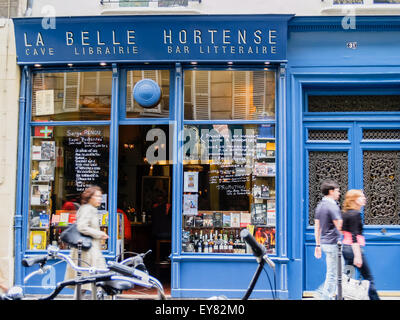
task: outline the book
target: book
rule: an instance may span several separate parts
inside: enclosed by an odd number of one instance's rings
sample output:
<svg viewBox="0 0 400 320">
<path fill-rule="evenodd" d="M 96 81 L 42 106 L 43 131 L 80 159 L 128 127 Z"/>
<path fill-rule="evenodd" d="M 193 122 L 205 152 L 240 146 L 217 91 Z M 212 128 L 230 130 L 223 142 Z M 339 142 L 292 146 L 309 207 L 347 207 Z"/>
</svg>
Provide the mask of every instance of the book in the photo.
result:
<svg viewBox="0 0 400 320">
<path fill-rule="evenodd" d="M 104 212 L 104 214 L 103 212 L 101 216 L 101 220 L 100 222 L 101 226 L 108 226 L 109 220 L 109 216 L 108 212 Z"/>
<path fill-rule="evenodd" d="M 187 229 L 188 228 L 194 227 L 194 216 L 190 215 L 185 215 L 184 218 L 184 225 Z"/>
<path fill-rule="evenodd" d="M 271 157 L 269 158 L 275 157 L 275 142 L 267 142 L 266 147 L 266 157 Z"/>
<path fill-rule="evenodd" d="M 70 212 L 72 213 L 69 213 L 68 219 L 68 223 L 71 224 L 75 223 L 76 221 L 76 213 Z"/>
<path fill-rule="evenodd" d="M 229 214 L 223 214 L 223 227 L 226 228 L 230 228 L 231 226 L 231 215 Z"/>
<path fill-rule="evenodd" d="M 252 224 L 255 225 L 264 225 L 266 224 L 267 216 L 267 206 L 266 204 L 258 203 L 256 204 L 252 204 L 251 219 Z"/>
<path fill-rule="evenodd" d="M 29 240 L 30 246 L 30 250 L 45 250 L 47 245 L 47 231 L 41 230 L 31 230 L 30 233 Z"/>
<path fill-rule="evenodd" d="M 55 141 L 42 141 L 41 144 L 41 160 L 54 160 L 55 158 Z"/>
<path fill-rule="evenodd" d="M 40 218 L 39 216 L 40 222 L 40 227 L 45 227 L 45 228 L 49 227 L 50 219 L 49 215 L 47 214 L 40 214 Z"/>
<path fill-rule="evenodd" d="M 30 210 L 29 224 L 30 228 L 39 227 L 40 227 L 40 216 L 44 214 L 45 214 L 46 211 L 44 210 L 37 210 L 31 209 L 33 210 Z"/>
<path fill-rule="evenodd" d="M 203 226 L 203 215 L 201 214 L 197 214 L 199 215 L 194 216 L 194 227 L 198 228 L 202 228 Z"/>
<path fill-rule="evenodd" d="M 261 186 L 257 185 L 254 185 L 253 188 L 253 197 L 258 198 L 262 197 L 261 196 Z"/>
<path fill-rule="evenodd" d="M 231 213 L 231 227 L 234 228 L 239 228 L 240 226 L 240 213 Z"/>
<path fill-rule="evenodd" d="M 68 226 L 69 222 L 69 212 L 64 212 L 66 211 L 60 213 L 59 227 L 60 226 Z"/>
<path fill-rule="evenodd" d="M 213 214 L 211 213 L 204 213 L 203 216 L 203 227 L 205 227 L 210 228 L 214 226 L 213 221 Z"/>
<path fill-rule="evenodd" d="M 270 163 L 266 163 L 267 171 L 267 176 L 275 176 L 276 172 L 276 164 L 273 162 L 268 162 Z"/>
<path fill-rule="evenodd" d="M 258 176 L 275 176 L 276 172 L 276 164 L 273 162 L 257 162 L 254 164 L 253 171 L 253 175 Z"/>
<path fill-rule="evenodd" d="M 31 205 L 40 205 L 40 185 L 34 184 L 31 187 Z"/>
<path fill-rule="evenodd" d="M 41 146 L 39 145 L 33 145 L 32 148 L 32 160 L 41 160 Z"/>
<path fill-rule="evenodd" d="M 51 218 L 51 223 L 53 226 L 57 226 L 59 223 L 60 219 L 60 215 L 56 214 L 53 214 Z"/>
<path fill-rule="evenodd" d="M 261 185 L 261 193 L 260 198 L 264 199 L 268 199 L 268 198 L 270 194 L 269 190 L 269 186 L 267 185 Z"/>
<path fill-rule="evenodd" d="M 42 188 L 44 189 L 40 190 L 40 205 L 49 205 L 50 201 L 50 190 L 49 192 L 48 186 L 46 186 L 47 188 Z"/>
<path fill-rule="evenodd" d="M 54 180 L 54 169 L 55 171 L 54 162 L 52 161 L 40 161 L 39 164 L 39 181 L 50 181 Z"/>
<path fill-rule="evenodd" d="M 251 214 L 247 212 L 244 212 L 240 213 L 240 227 L 242 228 L 246 227 L 251 224 Z"/>
<path fill-rule="evenodd" d="M 270 199 L 272 200 L 267 200 L 267 214 L 266 225 L 271 227 L 275 227 L 276 225 L 276 216 L 275 199 Z"/>
<path fill-rule="evenodd" d="M 213 223 L 214 227 L 219 228 L 221 228 L 223 225 L 223 213 L 221 212 L 214 212 L 213 215 Z"/>
<path fill-rule="evenodd" d="M 256 147 L 256 158 L 261 159 L 266 157 L 267 156 L 266 151 L 266 143 L 264 142 L 257 142 Z"/>
</svg>

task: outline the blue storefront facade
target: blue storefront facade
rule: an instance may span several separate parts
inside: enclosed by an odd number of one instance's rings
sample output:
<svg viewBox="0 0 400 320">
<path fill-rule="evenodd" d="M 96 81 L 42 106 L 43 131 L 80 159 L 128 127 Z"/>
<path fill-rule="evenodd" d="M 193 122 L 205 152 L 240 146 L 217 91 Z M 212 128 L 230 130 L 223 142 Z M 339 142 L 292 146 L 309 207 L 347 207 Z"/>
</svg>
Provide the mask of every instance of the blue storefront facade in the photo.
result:
<svg viewBox="0 0 400 320">
<path fill-rule="evenodd" d="M 235 237 L 235 231 L 256 223 L 244 223 L 247 211 L 252 220 L 256 205 L 273 215 L 266 225 L 269 253 L 276 266 L 276 275 L 270 270 L 262 274 L 252 298 L 272 298 L 274 282 L 279 299 L 301 299 L 305 292 L 313 291 L 323 281 L 324 263 L 314 258 L 313 210 L 319 197 L 318 184 L 325 177 L 338 179 L 342 189 L 363 188 L 370 204 L 364 211 L 366 250 L 379 291 L 399 291 L 400 281 L 387 268 L 395 269 L 399 262 L 400 158 L 399 136 L 400 110 L 398 104 L 400 76 L 398 48 L 393 40 L 400 35 L 399 17 L 356 17 L 355 29 L 344 29 L 342 17 L 295 17 L 291 15 L 213 15 L 209 16 L 167 16 L 58 17 L 56 29 L 43 29 L 41 19 L 14 19 L 18 62 L 21 68 L 20 112 L 19 119 L 17 211 L 15 221 L 15 283 L 21 285 L 28 270 L 20 265 L 24 256 L 43 254 L 46 244 L 56 241 L 57 228 L 46 230 L 46 222 L 35 227 L 32 223 L 33 212 L 41 209 L 41 216 L 50 215 L 49 225 L 58 224 L 65 206 L 60 196 L 75 194 L 89 181 L 99 182 L 107 195 L 104 211 L 108 213 L 106 225 L 110 237 L 103 254 L 110 260 L 118 254 L 119 237 L 117 209 L 121 192 L 121 138 L 139 128 L 168 128 L 168 170 L 163 171 L 170 181 L 171 225 L 171 297 L 205 297 L 221 294 L 234 298 L 243 296 L 256 268 L 255 257 L 240 250 L 220 252 L 192 251 L 190 239 L 204 234 L 204 240 L 210 244 L 214 230 L 204 229 L 206 215 L 218 211 L 233 220 L 235 213 L 243 214 L 239 224 L 220 231 L 221 237 Z M 186 133 L 222 128 L 234 135 L 247 129 L 240 137 L 240 151 L 245 153 L 256 129 L 256 145 L 266 142 L 267 161 L 256 170 L 271 169 L 273 174 L 263 175 L 269 190 L 269 197 L 256 196 L 257 181 L 241 177 L 254 174 L 255 168 L 238 162 L 236 178 L 224 173 L 236 187 L 229 188 L 212 178 L 220 167 L 208 157 L 205 164 L 187 156 Z M 138 73 L 145 79 L 155 69 L 168 107 L 157 113 L 140 113 L 131 100 L 133 84 Z M 39 293 L 63 279 L 65 264 L 54 261 L 53 274 L 43 279 L 31 279 L 25 284 L 28 291 Z M 52 129 L 55 148 L 60 156 L 39 158 L 34 152 L 52 145 L 39 131 Z M 97 148 L 96 168 L 106 174 L 90 171 L 96 180 L 84 179 L 84 167 L 95 161 L 87 155 L 89 147 Z M 201 200 L 207 189 L 220 191 L 217 207 L 212 205 L 202 207 Z M 102 112 L 82 108 L 83 90 L 87 99 L 94 96 L 102 102 Z M 98 145 L 83 146 L 76 152 L 77 137 L 100 139 Z M 246 205 L 228 208 L 222 202 L 232 201 L 232 197 L 246 197 Z M 201 210 L 202 228 L 188 227 L 190 216 L 198 216 Z M 53 173 L 44 174 L 49 159 L 55 159 Z M 198 209 L 186 208 L 187 200 L 198 200 Z M 185 183 L 191 172 L 196 182 L 197 188 Z M 44 234 L 47 243 L 35 245 L 35 238 Z M 261 136 L 262 128 L 274 129 L 272 136 Z M 68 184 L 66 180 L 79 178 L 81 184 Z M 70 168 L 66 160 L 71 154 L 75 163 Z M 39 180 L 31 178 L 37 164 Z M 86 73 L 84 78 L 69 76 L 77 73 Z M 40 197 L 33 193 L 36 184 Z M 203 172 L 208 172 L 205 186 Z M 228 108 L 218 107 L 227 101 Z M 244 96 L 247 103 L 237 102 Z M 75 172 L 68 177 L 68 168 Z M 75 93 L 68 99 L 69 90 Z"/>
</svg>

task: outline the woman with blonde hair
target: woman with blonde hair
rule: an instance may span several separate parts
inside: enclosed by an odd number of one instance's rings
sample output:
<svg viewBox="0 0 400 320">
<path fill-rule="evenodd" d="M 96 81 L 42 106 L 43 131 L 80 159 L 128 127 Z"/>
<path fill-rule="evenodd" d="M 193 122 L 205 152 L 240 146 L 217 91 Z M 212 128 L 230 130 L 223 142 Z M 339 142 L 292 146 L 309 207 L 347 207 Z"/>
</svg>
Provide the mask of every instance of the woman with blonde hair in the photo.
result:
<svg viewBox="0 0 400 320">
<path fill-rule="evenodd" d="M 352 189 L 347 192 L 344 199 L 342 216 L 343 220 L 342 232 L 344 237 L 343 240 L 343 255 L 346 264 L 355 266 L 360 272 L 361 276 L 365 279 L 370 281 L 370 285 L 368 294 L 371 300 L 380 300 L 374 285 L 374 279 L 372 275 L 368 264 L 362 249 L 365 245 L 365 239 L 363 235 L 363 225 L 361 217 L 361 209 L 366 203 L 366 198 L 362 190 Z"/>
</svg>

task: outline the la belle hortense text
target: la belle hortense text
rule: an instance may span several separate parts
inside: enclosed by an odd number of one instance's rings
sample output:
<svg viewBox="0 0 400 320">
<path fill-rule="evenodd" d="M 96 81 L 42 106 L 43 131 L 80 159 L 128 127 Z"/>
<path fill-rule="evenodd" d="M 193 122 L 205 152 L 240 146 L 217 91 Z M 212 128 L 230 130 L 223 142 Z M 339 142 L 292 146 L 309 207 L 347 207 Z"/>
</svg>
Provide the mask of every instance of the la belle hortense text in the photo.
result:
<svg viewBox="0 0 400 320">
<path fill-rule="evenodd" d="M 193 31 L 164 29 L 161 33 L 162 44 L 167 54 L 190 54 L 195 50 L 200 54 L 271 54 L 277 54 L 277 30 L 272 29 L 248 31 L 247 29 L 242 29 L 234 31 L 227 29 L 220 30 L 214 29 L 202 30 L 194 29 Z M 131 54 L 135 55 L 140 53 L 140 46 L 136 43 L 137 37 L 135 30 L 127 30 L 125 34 L 116 34 L 115 30 L 111 30 L 107 36 L 103 34 L 105 31 L 95 31 L 95 32 L 83 31 L 77 32 L 65 31 L 65 45 L 72 48 L 73 54 L 77 56 L 92 55 L 124 55 Z M 40 31 L 33 35 L 28 35 L 24 32 L 25 52 L 26 56 L 52 56 L 56 54 L 56 48 L 48 45 L 44 35 Z"/>
</svg>

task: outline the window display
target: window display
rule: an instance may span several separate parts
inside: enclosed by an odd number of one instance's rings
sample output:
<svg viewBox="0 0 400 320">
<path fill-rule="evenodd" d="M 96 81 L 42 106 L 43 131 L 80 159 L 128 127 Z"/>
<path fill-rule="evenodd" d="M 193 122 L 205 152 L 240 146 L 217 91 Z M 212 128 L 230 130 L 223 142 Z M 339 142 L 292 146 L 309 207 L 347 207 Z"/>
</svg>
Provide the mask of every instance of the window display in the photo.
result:
<svg viewBox="0 0 400 320">
<path fill-rule="evenodd" d="M 275 124 L 254 124 L 238 125 L 185 125 L 183 193 L 183 219 L 182 252 L 212 253 L 249 253 L 249 249 L 240 237 L 240 229 L 247 228 L 254 235 L 257 241 L 266 247 L 268 253 L 275 254 L 276 210 L 276 188 L 275 184 L 276 166 L 275 155 L 276 157 Z"/>
<path fill-rule="evenodd" d="M 99 212 L 100 224 L 103 230 L 107 230 L 108 224 L 108 209 L 107 205 L 109 153 L 109 128 L 98 126 L 37 126 L 32 128 L 31 145 L 31 165 L 30 169 L 31 175 L 29 212 L 28 223 L 29 228 L 28 237 L 28 250 L 45 250 L 48 244 L 56 244 L 62 249 L 67 249 L 66 245 L 59 240 L 59 234 L 70 224 L 76 222 L 76 213 L 80 205 L 80 195 L 89 185 L 99 185 L 103 191 L 103 200 Z M 103 249 L 107 249 L 107 243 L 103 242 Z"/>
</svg>

